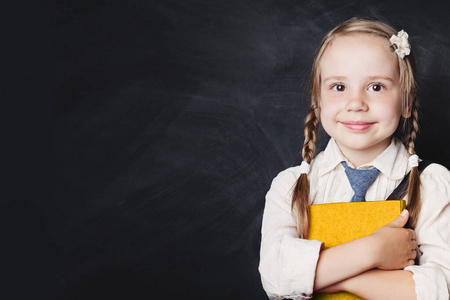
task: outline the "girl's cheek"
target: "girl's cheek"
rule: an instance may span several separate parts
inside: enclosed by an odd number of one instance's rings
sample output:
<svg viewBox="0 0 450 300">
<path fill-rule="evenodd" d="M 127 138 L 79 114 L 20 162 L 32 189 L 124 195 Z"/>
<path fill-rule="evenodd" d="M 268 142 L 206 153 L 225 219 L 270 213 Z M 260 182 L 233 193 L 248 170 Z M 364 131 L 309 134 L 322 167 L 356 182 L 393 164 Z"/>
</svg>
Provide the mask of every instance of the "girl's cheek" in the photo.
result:
<svg viewBox="0 0 450 300">
<path fill-rule="evenodd" d="M 329 99 L 326 101 L 322 102 L 322 109 L 324 112 L 324 114 L 329 115 L 340 110 L 341 105 L 341 101 L 338 100 L 340 99 Z"/>
<path fill-rule="evenodd" d="M 326 106 L 321 109 L 321 121 L 325 126 L 330 123 L 336 118 L 337 112 L 334 108 L 333 110 L 330 106 Z"/>
</svg>

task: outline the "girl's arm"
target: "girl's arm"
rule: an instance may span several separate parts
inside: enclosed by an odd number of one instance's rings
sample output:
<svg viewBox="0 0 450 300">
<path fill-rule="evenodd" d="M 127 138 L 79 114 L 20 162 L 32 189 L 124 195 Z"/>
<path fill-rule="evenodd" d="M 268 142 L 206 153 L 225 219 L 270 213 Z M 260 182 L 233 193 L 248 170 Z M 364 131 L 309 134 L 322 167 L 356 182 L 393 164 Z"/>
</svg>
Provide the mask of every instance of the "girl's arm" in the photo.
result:
<svg viewBox="0 0 450 300">
<path fill-rule="evenodd" d="M 415 286 L 412 273 L 404 270 L 385 270 L 373 269 L 356 276 L 343 281 L 319 291 L 320 292 L 331 293 L 333 292 L 346 291 L 365 299 L 416 299 Z"/>
<path fill-rule="evenodd" d="M 377 230 L 371 235 L 337 246 L 328 249 L 321 252 L 318 260 L 314 285 L 314 290 L 319 290 L 374 268 L 390 270 L 399 270 L 409 265 L 413 265 L 416 254 L 416 250 L 415 234 L 413 230 L 403 228 L 407 221 L 409 216 L 407 210 L 395 220 L 389 224 Z"/>
</svg>

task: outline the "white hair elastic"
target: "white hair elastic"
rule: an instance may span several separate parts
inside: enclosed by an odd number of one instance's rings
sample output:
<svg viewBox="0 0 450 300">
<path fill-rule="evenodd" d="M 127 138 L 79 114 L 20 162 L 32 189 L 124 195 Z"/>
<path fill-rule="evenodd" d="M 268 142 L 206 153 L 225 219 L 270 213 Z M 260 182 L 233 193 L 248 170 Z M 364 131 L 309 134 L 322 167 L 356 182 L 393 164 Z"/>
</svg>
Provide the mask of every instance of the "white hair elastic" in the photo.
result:
<svg viewBox="0 0 450 300">
<path fill-rule="evenodd" d="M 418 167 L 419 163 L 419 157 L 415 154 L 410 156 L 409 155 L 408 162 L 408 166 L 411 167 L 409 168 Z"/>
<path fill-rule="evenodd" d="M 309 165 L 306 161 L 302 161 L 302 162 L 300 166 L 300 174 L 308 174 L 310 170 L 310 163 Z"/>
<path fill-rule="evenodd" d="M 411 50 L 411 48 L 408 40 L 409 36 L 404 30 L 400 30 L 397 35 L 392 35 L 390 39 L 391 47 L 392 51 L 394 51 L 399 57 L 403 59 L 406 56 L 410 54 Z"/>
</svg>

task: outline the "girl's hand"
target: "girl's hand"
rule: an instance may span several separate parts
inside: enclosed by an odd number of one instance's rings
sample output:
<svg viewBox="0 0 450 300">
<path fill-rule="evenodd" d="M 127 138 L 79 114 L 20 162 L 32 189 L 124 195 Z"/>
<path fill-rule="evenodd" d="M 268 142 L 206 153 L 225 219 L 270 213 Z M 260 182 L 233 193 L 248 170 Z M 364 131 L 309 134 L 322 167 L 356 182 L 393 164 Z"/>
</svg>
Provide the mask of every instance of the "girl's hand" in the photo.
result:
<svg viewBox="0 0 450 300">
<path fill-rule="evenodd" d="M 407 210 L 404 210 L 400 216 L 392 222 L 378 229 L 370 236 L 374 242 L 375 257 L 374 258 L 376 268 L 388 270 L 401 269 L 410 265 L 414 265 L 414 260 L 417 254 L 416 253 L 417 244 L 414 230 L 403 228 L 409 218 L 409 214 Z"/>
</svg>

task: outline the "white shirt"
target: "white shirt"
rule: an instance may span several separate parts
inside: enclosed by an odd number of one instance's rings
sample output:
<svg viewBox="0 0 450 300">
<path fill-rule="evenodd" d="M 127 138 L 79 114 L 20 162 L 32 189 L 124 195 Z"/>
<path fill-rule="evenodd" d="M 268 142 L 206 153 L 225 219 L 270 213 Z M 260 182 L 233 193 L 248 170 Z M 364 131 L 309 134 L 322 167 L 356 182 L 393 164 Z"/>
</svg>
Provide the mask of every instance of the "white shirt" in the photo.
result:
<svg viewBox="0 0 450 300">
<path fill-rule="evenodd" d="M 314 278 L 318 258 L 323 243 L 319 241 L 311 241 L 297 238 L 295 218 L 291 210 L 292 189 L 300 174 L 298 166 L 283 170 L 273 181 L 270 189 L 267 194 L 263 218 L 259 269 L 263 286 L 270 299 L 290 298 L 295 299 L 310 299 L 313 292 Z M 422 206 L 415 230 L 417 242 L 421 253 L 419 265 L 404 268 L 414 273 L 415 288 L 418 299 L 449 299 L 450 279 L 450 173 L 443 165 L 431 164 L 421 174 L 421 188 Z M 349 166 L 354 167 L 342 154 L 334 140 L 330 139 L 327 148 L 316 157 L 311 164 L 311 170 L 308 176 L 310 181 L 310 204 L 316 204 L 338 202 L 349 202 L 354 193 L 345 174 L 345 170 L 340 162 L 346 161 Z M 369 164 L 358 167 L 358 169 L 367 169 L 375 167 L 380 170 L 380 174 L 368 190 L 365 197 L 367 201 L 385 200 L 409 171 L 408 164 L 408 153 L 400 141 L 394 138 L 388 148 Z"/>
</svg>

